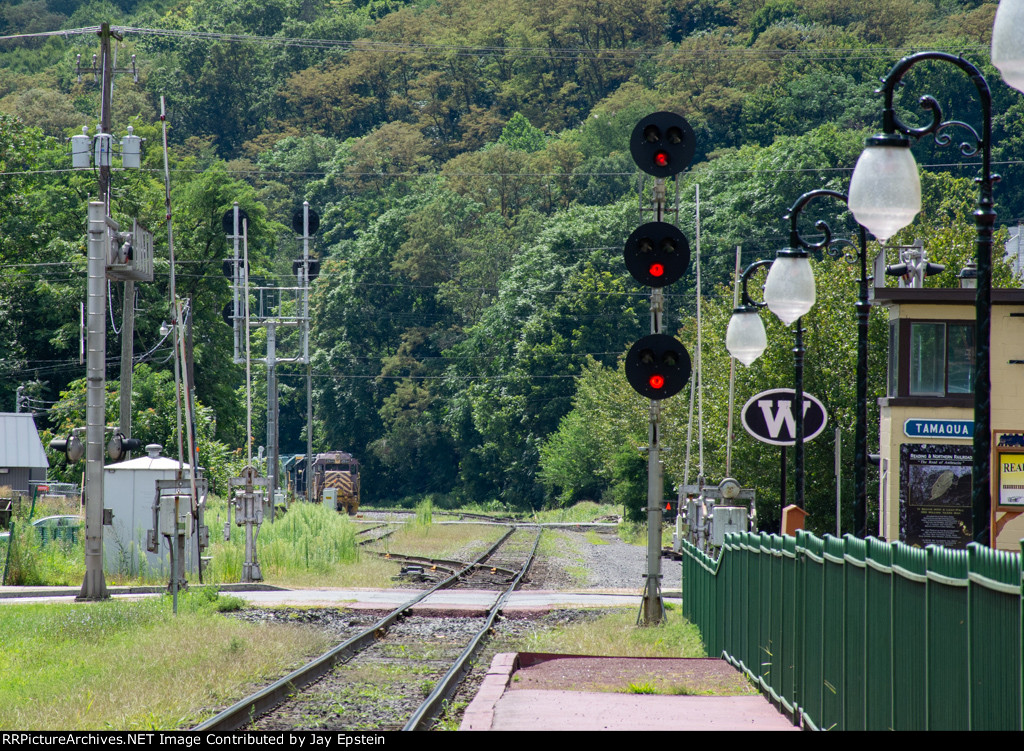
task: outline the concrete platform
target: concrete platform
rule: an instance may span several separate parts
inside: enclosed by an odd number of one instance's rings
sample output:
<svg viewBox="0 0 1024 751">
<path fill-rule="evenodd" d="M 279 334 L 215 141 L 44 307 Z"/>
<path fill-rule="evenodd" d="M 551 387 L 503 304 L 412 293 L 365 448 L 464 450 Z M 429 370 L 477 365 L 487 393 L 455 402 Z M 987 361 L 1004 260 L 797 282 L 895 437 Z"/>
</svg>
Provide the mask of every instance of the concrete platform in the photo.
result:
<svg viewBox="0 0 1024 751">
<path fill-rule="evenodd" d="M 219 584 L 218 590 L 242 598 L 252 606 L 301 607 L 344 607 L 356 610 L 387 612 L 421 594 L 422 590 L 396 588 L 383 590 L 373 589 L 345 589 L 327 588 L 291 589 L 263 584 Z M 586 608 L 591 607 L 639 606 L 641 599 L 639 593 L 613 592 L 570 592 L 531 590 L 511 593 L 503 611 L 511 615 L 545 612 L 553 608 L 568 607 Z M 484 614 L 493 604 L 498 595 L 490 590 L 442 590 L 432 595 L 414 607 L 414 613 L 422 615 L 450 613 Z M 80 587 L 26 587 L 0 586 L 0 603 L 39 601 L 70 600 L 79 594 Z M 107 586 L 111 597 L 135 597 L 166 593 L 164 586 L 139 587 Z M 665 592 L 662 597 L 671 602 L 674 594 Z"/>
<path fill-rule="evenodd" d="M 484 681 L 464 715 L 460 730 L 523 731 L 591 731 L 595 730 L 692 731 L 791 731 L 799 729 L 760 695 L 736 696 L 676 696 L 559 690 L 520 689 L 510 690 L 511 681 L 519 665 L 519 655 L 512 652 L 496 655 Z M 573 659 L 560 656 L 559 662 Z M 580 656 L 580 661 L 593 659 Z"/>
</svg>

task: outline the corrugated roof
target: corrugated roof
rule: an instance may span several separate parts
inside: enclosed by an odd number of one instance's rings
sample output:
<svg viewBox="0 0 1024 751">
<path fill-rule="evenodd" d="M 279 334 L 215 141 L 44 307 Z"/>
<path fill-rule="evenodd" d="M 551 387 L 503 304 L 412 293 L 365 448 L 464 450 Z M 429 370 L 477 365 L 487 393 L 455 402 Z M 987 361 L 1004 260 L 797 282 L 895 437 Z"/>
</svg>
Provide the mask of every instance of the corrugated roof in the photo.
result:
<svg viewBox="0 0 1024 751">
<path fill-rule="evenodd" d="M 49 468 L 49 463 L 44 450 L 32 415 L 28 413 L 0 413 L 0 467 L 13 468 Z"/>
</svg>

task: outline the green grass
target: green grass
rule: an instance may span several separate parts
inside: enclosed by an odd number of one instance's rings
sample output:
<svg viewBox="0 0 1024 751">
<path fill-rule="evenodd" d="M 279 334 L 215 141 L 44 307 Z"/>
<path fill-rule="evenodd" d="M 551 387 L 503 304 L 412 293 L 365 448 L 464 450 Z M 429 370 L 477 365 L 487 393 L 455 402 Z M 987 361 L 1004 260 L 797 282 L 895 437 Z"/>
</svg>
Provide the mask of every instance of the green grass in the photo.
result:
<svg viewBox="0 0 1024 751">
<path fill-rule="evenodd" d="M 538 557 L 550 560 L 557 560 L 560 567 L 571 576 L 577 585 L 584 586 L 589 578 L 584 556 L 575 539 L 555 530 L 547 529 L 542 536 L 538 550 Z"/>
<path fill-rule="evenodd" d="M 582 523 L 591 522 L 608 517 L 618 518 L 621 512 L 621 507 L 613 504 L 600 504 L 590 501 L 578 502 L 570 507 L 545 510 L 535 512 L 531 520 L 541 523 Z"/>
<path fill-rule="evenodd" d="M 626 544 L 645 546 L 647 543 L 647 526 L 646 521 L 641 523 L 631 522 L 623 522 L 618 527 L 618 535 Z"/>
<path fill-rule="evenodd" d="M 170 597 L 71 604 L 7 604 L 0 608 L 0 633 L 4 633 L 4 648 L 0 653 L 0 730 L 172 729 L 191 726 L 202 719 L 200 707 L 230 704 L 252 689 L 256 682 L 273 679 L 328 647 L 328 638 L 312 629 L 268 624 L 256 625 L 217 616 L 217 610 L 234 607 L 233 598 L 220 598 L 212 588 L 200 588 L 179 595 L 178 615 L 173 615 Z"/>
<path fill-rule="evenodd" d="M 699 630 L 668 606 L 666 622 L 653 628 L 636 626 L 637 608 L 613 608 L 596 620 L 536 632 L 517 642 L 509 644 L 509 651 L 523 651 L 635 657 L 706 657 Z"/>
<path fill-rule="evenodd" d="M 429 535 L 432 527 L 432 513 L 433 507 L 430 499 L 426 499 L 417 505 L 415 509 L 415 518 L 412 526 L 423 536 Z"/>
<path fill-rule="evenodd" d="M 627 693 L 636 694 L 655 694 L 659 693 L 656 687 L 651 682 L 635 683 L 632 682 L 628 684 Z"/>
</svg>

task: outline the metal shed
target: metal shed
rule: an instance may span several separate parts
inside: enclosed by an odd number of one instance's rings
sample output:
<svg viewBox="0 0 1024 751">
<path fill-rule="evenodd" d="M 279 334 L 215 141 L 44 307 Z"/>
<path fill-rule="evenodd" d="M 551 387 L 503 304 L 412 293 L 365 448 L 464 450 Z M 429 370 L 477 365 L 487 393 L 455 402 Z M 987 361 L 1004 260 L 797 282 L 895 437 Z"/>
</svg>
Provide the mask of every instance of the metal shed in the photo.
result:
<svg viewBox="0 0 1024 751">
<path fill-rule="evenodd" d="M 104 507 L 113 513 L 112 524 L 104 527 L 104 570 L 110 574 L 136 575 L 143 573 L 160 576 L 170 575 L 169 549 L 162 543 L 159 555 L 146 551 L 146 532 L 153 527 L 153 508 L 157 480 L 174 480 L 177 476 L 179 465 L 177 460 L 161 456 L 161 445 L 151 444 L 146 447 L 147 455 L 128 461 L 107 465 L 104 469 Z M 193 547 L 185 560 L 188 571 L 197 571 L 198 556 Z M 188 464 L 183 464 L 183 477 L 188 478 L 191 470 Z"/>
</svg>

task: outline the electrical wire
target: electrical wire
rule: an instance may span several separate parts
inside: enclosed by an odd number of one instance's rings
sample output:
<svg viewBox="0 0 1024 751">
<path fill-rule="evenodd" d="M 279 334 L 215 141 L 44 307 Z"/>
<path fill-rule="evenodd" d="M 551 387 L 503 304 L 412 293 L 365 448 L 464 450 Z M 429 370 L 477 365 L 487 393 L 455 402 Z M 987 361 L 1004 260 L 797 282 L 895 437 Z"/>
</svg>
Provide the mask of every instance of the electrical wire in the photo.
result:
<svg viewBox="0 0 1024 751">
<path fill-rule="evenodd" d="M 363 38 L 352 40 L 266 36 L 192 30 L 161 29 L 127 26 L 111 26 L 113 32 L 123 35 L 151 36 L 296 48 L 412 54 L 448 55 L 480 57 L 512 56 L 522 58 L 555 61 L 583 60 L 609 62 L 628 60 L 643 60 L 666 54 L 679 61 L 698 60 L 702 61 L 739 57 L 751 60 L 777 60 L 784 57 L 829 61 L 868 60 L 905 55 L 916 50 L 909 47 L 872 47 L 840 48 L 802 47 L 791 48 L 723 47 L 706 47 L 690 50 L 643 47 L 625 48 L 482 45 L 459 45 L 421 42 L 377 40 Z M 0 36 L 0 42 L 16 41 L 55 37 L 67 38 L 98 33 L 101 28 L 93 26 L 71 29 Z M 989 46 L 980 43 L 935 48 L 959 54 L 988 52 Z"/>
</svg>

